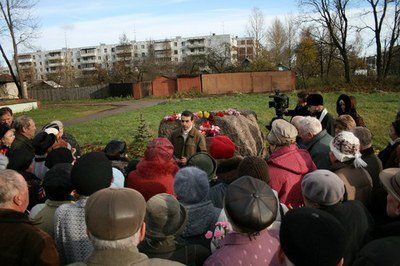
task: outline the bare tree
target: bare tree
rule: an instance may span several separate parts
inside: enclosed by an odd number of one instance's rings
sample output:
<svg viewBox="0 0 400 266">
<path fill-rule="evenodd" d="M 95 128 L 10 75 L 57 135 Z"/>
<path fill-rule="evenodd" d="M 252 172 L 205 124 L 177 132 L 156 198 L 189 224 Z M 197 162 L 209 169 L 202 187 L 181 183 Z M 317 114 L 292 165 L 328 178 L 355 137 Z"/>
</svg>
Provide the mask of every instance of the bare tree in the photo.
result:
<svg viewBox="0 0 400 266">
<path fill-rule="evenodd" d="M 299 27 L 299 23 L 298 19 L 294 16 L 290 15 L 285 18 L 286 33 L 287 39 L 286 55 L 287 59 L 286 65 L 287 64 L 289 68 L 292 68 L 292 63 L 294 59 L 295 52 L 295 48 L 297 43 L 297 38 Z"/>
<path fill-rule="evenodd" d="M 224 72 L 230 67 L 232 67 L 231 56 L 231 48 L 230 43 L 223 43 L 221 46 L 217 47 L 210 48 L 207 54 L 206 59 L 207 64 L 210 69 L 215 73 L 220 73 Z"/>
<path fill-rule="evenodd" d="M 31 46 L 30 42 L 32 39 L 37 37 L 37 32 L 39 27 L 37 19 L 31 15 L 31 10 L 36 4 L 36 2 L 31 0 L 0 0 L 0 8 L 2 19 L 0 22 L 4 33 L 10 38 L 13 50 L 13 60 L 15 65 L 16 75 L 14 73 L 11 65 L 1 45 L 0 49 L 5 60 L 8 66 L 19 91 L 19 96 L 26 99 L 27 97 L 22 89 L 22 78 L 18 62 L 18 49 L 21 44 L 27 47 Z"/>
<path fill-rule="evenodd" d="M 374 34 L 376 49 L 376 59 L 377 77 L 377 81 L 381 81 L 387 76 L 394 54 L 400 31 L 400 0 L 366 0 L 367 4 L 368 2 L 372 10 L 363 15 L 372 15 L 374 20 L 373 26 L 366 25 L 365 28 L 370 29 Z M 383 35 L 383 31 L 385 28 L 389 28 L 389 34 L 386 39 Z"/>
<path fill-rule="evenodd" d="M 318 14 L 318 17 L 310 18 L 315 22 L 321 25 L 326 28 L 331 38 L 332 42 L 339 52 L 341 61 L 342 61 L 344 68 L 344 76 L 347 83 L 351 82 L 351 73 L 350 63 L 348 55 L 349 48 L 348 41 L 349 23 L 347 14 L 347 10 L 350 0 L 299 0 L 300 5 L 304 8 L 311 8 L 311 10 L 307 9 L 307 10 Z"/>
<path fill-rule="evenodd" d="M 267 34 L 267 45 L 273 61 L 276 64 L 282 63 L 286 63 L 288 61 L 285 55 L 285 53 L 287 50 L 287 42 L 288 38 L 283 24 L 277 17 L 269 28 Z"/>
<path fill-rule="evenodd" d="M 254 38 L 254 45 L 255 57 L 259 56 L 262 52 L 263 46 L 265 42 L 266 38 L 266 31 L 265 20 L 264 15 L 261 9 L 254 7 L 249 17 L 248 23 L 246 26 L 246 32 L 249 36 Z"/>
</svg>

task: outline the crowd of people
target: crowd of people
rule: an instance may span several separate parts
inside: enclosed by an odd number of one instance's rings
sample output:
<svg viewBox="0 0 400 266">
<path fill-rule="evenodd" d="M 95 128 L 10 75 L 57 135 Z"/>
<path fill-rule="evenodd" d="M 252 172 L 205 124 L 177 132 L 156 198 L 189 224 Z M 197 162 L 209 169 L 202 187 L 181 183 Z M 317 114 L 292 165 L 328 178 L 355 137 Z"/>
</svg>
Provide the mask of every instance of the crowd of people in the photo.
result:
<svg viewBox="0 0 400 266">
<path fill-rule="evenodd" d="M 292 117 L 289 121 L 279 118 L 272 122 L 267 137 L 269 152 L 267 157 L 239 155 L 235 144 L 228 136 L 218 135 L 207 140 L 195 126 L 193 113 L 187 110 L 182 112 L 180 118 L 181 126 L 173 132 L 169 138 L 155 138 L 149 141 L 143 158 L 128 160 L 127 145 L 123 140 L 112 140 L 101 151 L 82 154 L 77 140 L 65 131 L 61 121 L 52 121 L 38 130 L 32 118 L 23 115 L 14 119 L 12 110 L 7 107 L 0 108 L 0 265 L 288 265 L 316 265 L 320 266 L 349 265 L 400 265 L 397 248 L 400 241 L 400 111 L 390 126 L 389 145 L 377 154 L 372 147 L 372 134 L 356 109 L 357 102 L 355 97 L 342 94 L 337 101 L 337 116 L 325 109 L 323 95 L 303 92 L 298 93 L 299 102 L 294 110 L 288 110 L 285 114 Z"/>
</svg>

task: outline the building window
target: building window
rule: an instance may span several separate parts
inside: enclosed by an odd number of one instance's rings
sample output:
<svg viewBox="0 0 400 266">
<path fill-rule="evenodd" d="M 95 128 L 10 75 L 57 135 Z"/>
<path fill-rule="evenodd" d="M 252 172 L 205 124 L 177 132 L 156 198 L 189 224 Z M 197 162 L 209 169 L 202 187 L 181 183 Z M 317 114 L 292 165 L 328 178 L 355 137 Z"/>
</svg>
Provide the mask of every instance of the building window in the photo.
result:
<svg viewBox="0 0 400 266">
<path fill-rule="evenodd" d="M 101 60 L 101 56 L 98 56 L 98 60 Z"/>
<path fill-rule="evenodd" d="M 177 50 L 174 50 L 174 53 L 175 55 L 179 53 L 178 52 Z"/>
<path fill-rule="evenodd" d="M 112 52 L 115 52 L 115 48 L 112 48 Z"/>
<path fill-rule="evenodd" d="M 136 57 L 138 57 L 138 53 L 134 53 L 134 57 L 138 58 Z"/>
<path fill-rule="evenodd" d="M 141 45 L 141 48 L 144 49 L 146 47 L 143 45 Z"/>
<path fill-rule="evenodd" d="M 35 55 L 33 55 L 33 59 L 35 59 Z"/>
<path fill-rule="evenodd" d="M 145 53 L 143 51 L 142 53 L 142 57 L 145 57 Z"/>
<path fill-rule="evenodd" d="M 181 42 L 181 45 L 184 46 L 185 46 L 185 42 Z"/>
<path fill-rule="evenodd" d="M 80 62 L 80 59 L 78 57 L 77 62 Z"/>
<path fill-rule="evenodd" d="M 107 53 L 107 48 L 104 48 L 104 53 Z"/>
<path fill-rule="evenodd" d="M 177 46 L 177 42 L 174 42 L 174 46 L 176 47 Z"/>
</svg>

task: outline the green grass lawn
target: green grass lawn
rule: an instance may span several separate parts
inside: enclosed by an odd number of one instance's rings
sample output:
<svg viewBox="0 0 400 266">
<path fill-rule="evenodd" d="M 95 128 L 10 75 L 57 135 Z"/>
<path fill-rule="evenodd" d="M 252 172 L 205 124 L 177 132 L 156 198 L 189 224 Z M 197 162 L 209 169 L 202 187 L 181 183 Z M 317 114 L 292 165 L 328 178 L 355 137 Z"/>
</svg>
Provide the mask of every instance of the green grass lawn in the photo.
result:
<svg viewBox="0 0 400 266">
<path fill-rule="evenodd" d="M 251 95 L 241 94 L 229 96 L 217 96 L 189 99 L 166 99 L 164 103 L 153 107 L 149 107 L 124 113 L 95 121 L 70 126 L 64 130 L 73 134 L 77 139 L 81 145 L 92 144 L 103 146 L 109 141 L 113 139 L 122 139 L 131 144 L 139 124 L 140 114 L 144 118 L 153 136 L 157 137 L 159 124 L 162 118 L 175 112 L 179 113 L 186 109 L 190 110 L 194 112 L 200 111 L 221 111 L 228 108 L 236 108 L 244 110 L 252 110 L 256 112 L 258 117 L 258 121 L 261 129 L 266 136 L 267 130 L 264 128 L 275 115 L 274 108 L 268 108 L 268 103 L 271 99 L 268 94 L 253 94 Z M 358 101 L 358 112 L 364 119 L 368 128 L 373 132 L 375 148 L 381 149 L 387 144 L 389 125 L 394 119 L 396 112 L 400 110 L 400 93 L 392 92 L 356 93 L 347 92 L 346 94 L 356 96 Z M 97 112 L 111 108 L 113 106 L 102 106 L 83 104 L 70 107 L 59 107 L 53 103 L 47 103 L 40 109 L 26 113 L 33 118 L 38 125 L 42 125 L 55 119 L 63 121 Z M 324 93 L 324 99 L 325 105 L 330 112 L 336 117 L 336 101 L 341 92 Z M 290 93 L 290 108 L 294 108 L 297 98 L 295 93 Z"/>
</svg>

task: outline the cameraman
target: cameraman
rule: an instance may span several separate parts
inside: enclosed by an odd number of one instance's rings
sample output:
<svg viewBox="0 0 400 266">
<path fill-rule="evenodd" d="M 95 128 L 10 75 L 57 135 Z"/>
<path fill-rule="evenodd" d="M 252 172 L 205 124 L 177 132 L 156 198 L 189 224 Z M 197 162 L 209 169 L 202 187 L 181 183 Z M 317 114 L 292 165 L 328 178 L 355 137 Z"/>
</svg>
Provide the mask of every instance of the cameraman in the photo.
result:
<svg viewBox="0 0 400 266">
<path fill-rule="evenodd" d="M 308 110 L 307 103 L 307 101 L 308 93 L 304 91 L 301 91 L 297 93 L 298 101 L 297 99 L 297 104 L 294 110 L 287 110 L 284 114 L 284 115 L 289 116 L 293 116 L 291 117 L 298 116 L 309 116 L 310 114 Z"/>
</svg>

